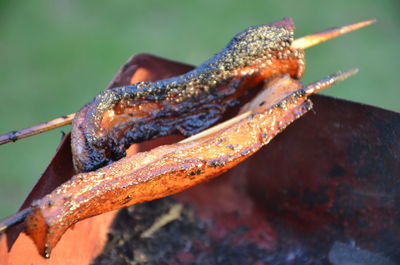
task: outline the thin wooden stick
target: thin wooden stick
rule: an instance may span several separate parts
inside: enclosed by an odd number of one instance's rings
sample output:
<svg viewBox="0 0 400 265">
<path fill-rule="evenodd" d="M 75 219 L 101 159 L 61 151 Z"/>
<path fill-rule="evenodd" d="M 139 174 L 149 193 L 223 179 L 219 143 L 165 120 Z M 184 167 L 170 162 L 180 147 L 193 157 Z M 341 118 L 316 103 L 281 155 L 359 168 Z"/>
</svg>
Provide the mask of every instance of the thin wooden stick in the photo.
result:
<svg viewBox="0 0 400 265">
<path fill-rule="evenodd" d="M 75 113 L 73 113 L 68 115 L 57 118 L 47 122 L 36 125 L 31 127 L 16 131 L 12 131 L 6 134 L 2 135 L 0 135 L 0 145 L 11 142 L 14 142 L 20 139 L 35 135 L 40 133 L 54 129 L 71 123 L 75 115 Z"/>
<path fill-rule="evenodd" d="M 376 20 L 368 20 L 344 26 L 333 28 L 319 32 L 314 34 L 308 35 L 298 39 L 294 40 L 291 46 L 292 48 L 301 49 L 305 49 L 316 45 L 320 43 L 345 34 L 354 31 L 372 24 L 376 22 Z"/>
<path fill-rule="evenodd" d="M 222 130 L 239 121 L 246 118 L 251 115 L 251 110 L 246 112 L 238 115 L 222 123 L 220 123 L 201 132 L 187 138 L 179 142 L 180 143 L 185 143 L 199 139 L 218 131 Z"/>
<path fill-rule="evenodd" d="M 341 71 L 327 77 L 323 79 L 308 85 L 305 89 L 306 94 L 309 95 L 314 94 L 336 83 L 344 80 L 358 73 L 358 68 L 354 68 L 346 71 Z"/>
</svg>

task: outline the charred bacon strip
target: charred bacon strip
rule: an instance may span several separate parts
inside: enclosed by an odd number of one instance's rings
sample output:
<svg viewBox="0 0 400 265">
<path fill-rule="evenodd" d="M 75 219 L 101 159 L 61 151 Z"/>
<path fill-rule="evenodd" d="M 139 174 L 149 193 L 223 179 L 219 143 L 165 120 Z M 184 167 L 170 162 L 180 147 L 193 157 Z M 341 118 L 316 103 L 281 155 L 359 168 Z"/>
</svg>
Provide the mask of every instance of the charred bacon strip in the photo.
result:
<svg viewBox="0 0 400 265">
<path fill-rule="evenodd" d="M 238 98 L 249 89 L 258 86 L 267 80 L 287 74 L 294 78 L 300 78 L 304 71 L 304 52 L 300 49 L 295 49 L 290 46 L 293 40 L 293 23 L 289 18 L 279 22 L 249 28 L 243 32 L 236 35 L 222 51 L 192 71 L 180 76 L 155 82 L 143 82 L 132 85 L 105 90 L 97 96 L 80 110 L 73 121 L 72 138 L 72 150 L 74 158 L 74 165 L 79 172 L 88 172 L 104 166 L 125 156 L 125 150 L 132 144 L 179 132 L 187 136 L 195 134 L 209 127 L 217 122 L 228 107 L 236 103 Z"/>
<path fill-rule="evenodd" d="M 51 251 L 68 228 L 75 223 L 89 217 L 137 203 L 167 196 L 181 191 L 217 176 L 233 167 L 253 154 L 291 123 L 309 110 L 313 106 L 307 97 L 325 87 L 354 73 L 347 72 L 334 75 L 309 86 L 305 87 L 298 81 L 291 78 L 287 75 L 273 81 L 270 87 L 264 89 L 257 97 L 244 107 L 240 115 L 217 126 L 176 144 L 161 146 L 152 150 L 127 157 L 95 171 L 76 175 L 70 180 L 40 200 L 34 202 L 31 207 L 31 211 L 26 219 L 26 232 L 33 240 L 42 256 L 49 257 Z"/>
</svg>

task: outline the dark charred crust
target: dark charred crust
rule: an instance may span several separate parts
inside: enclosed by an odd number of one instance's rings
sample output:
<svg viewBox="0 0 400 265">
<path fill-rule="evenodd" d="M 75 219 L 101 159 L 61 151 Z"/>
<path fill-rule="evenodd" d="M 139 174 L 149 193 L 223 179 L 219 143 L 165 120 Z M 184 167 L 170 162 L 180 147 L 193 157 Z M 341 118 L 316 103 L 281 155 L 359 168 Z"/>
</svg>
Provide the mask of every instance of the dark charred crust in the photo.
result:
<svg viewBox="0 0 400 265">
<path fill-rule="evenodd" d="M 299 89 L 299 90 L 294 92 L 290 94 L 284 99 L 278 103 L 272 106 L 272 108 L 278 108 L 282 110 L 286 110 L 286 107 L 287 105 L 296 101 L 300 98 L 302 98 L 306 96 L 306 93 L 304 89 Z M 301 107 L 304 108 L 306 108 L 308 110 L 310 109 L 306 106 Z M 310 100 L 309 104 L 312 104 Z"/>
<path fill-rule="evenodd" d="M 106 149 L 99 149 L 103 146 L 100 144 L 97 145 L 97 148 L 91 144 L 88 144 L 94 141 L 90 137 L 86 137 L 85 140 L 85 145 L 87 149 L 89 156 L 89 157 L 85 159 L 87 160 L 82 169 L 83 172 L 89 172 L 95 170 L 108 164 L 112 161 L 106 156 L 105 157 L 104 150 Z"/>
<path fill-rule="evenodd" d="M 227 161 L 225 160 L 213 160 L 209 162 L 208 161 L 207 165 L 214 168 L 222 167 L 226 165 Z"/>
<path fill-rule="evenodd" d="M 278 103 L 277 102 L 276 107 L 281 109 L 284 110 L 285 108 L 286 103 L 283 101 Z"/>
<path fill-rule="evenodd" d="M 127 196 L 120 202 L 118 203 L 122 204 L 126 204 L 130 202 L 132 200 L 133 196 L 129 195 Z"/>
<path fill-rule="evenodd" d="M 203 171 L 202 169 L 198 169 L 194 171 L 192 171 L 187 175 L 192 176 L 200 175 L 204 172 Z"/>
<path fill-rule="evenodd" d="M 274 24 L 251 27 L 235 36 L 222 51 L 195 69 L 180 76 L 154 82 L 142 82 L 131 85 L 109 89 L 102 92 L 81 110 L 86 111 L 84 128 L 82 128 L 86 152 L 89 157 L 81 159 L 83 165 L 76 165 L 79 171 L 92 171 L 119 159 L 125 156 L 125 150 L 132 144 L 179 132 L 187 136 L 195 134 L 211 126 L 220 120 L 227 107 L 233 105 L 246 89 L 256 86 L 265 79 L 273 78 L 288 70 L 286 65 L 278 66 L 268 64 L 273 60 L 290 60 L 295 73 L 291 73 L 293 77 L 299 77 L 303 70 L 303 53 L 299 50 L 292 50 L 290 46 L 293 39 L 293 29 L 291 25 Z M 99 133 L 105 112 L 112 109 L 121 102 L 128 104 L 156 103 L 160 105 L 156 112 L 140 118 L 133 118 L 113 127 L 107 134 Z M 257 77 L 266 68 L 278 68 L 267 76 Z M 254 80 L 260 80 L 249 84 L 247 79 Z M 247 73 L 246 68 L 252 70 Z M 73 130 L 73 137 L 76 135 Z"/>
</svg>

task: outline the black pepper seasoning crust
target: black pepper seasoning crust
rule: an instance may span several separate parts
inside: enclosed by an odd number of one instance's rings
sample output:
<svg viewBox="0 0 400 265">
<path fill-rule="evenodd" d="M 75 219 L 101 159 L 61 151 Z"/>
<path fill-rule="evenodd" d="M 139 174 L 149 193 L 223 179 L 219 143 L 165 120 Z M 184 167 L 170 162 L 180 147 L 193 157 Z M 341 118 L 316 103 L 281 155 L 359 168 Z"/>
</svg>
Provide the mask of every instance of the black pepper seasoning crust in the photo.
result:
<svg viewBox="0 0 400 265">
<path fill-rule="evenodd" d="M 279 22 L 275 24 L 251 27 L 236 35 L 222 51 L 195 69 L 180 76 L 154 82 L 142 82 L 131 85 L 105 90 L 88 103 L 81 111 L 86 111 L 83 131 L 84 147 L 87 151 L 88 157 L 79 157 L 79 164 L 74 157 L 75 165 L 78 171 L 91 171 L 117 160 L 125 156 L 125 150 L 132 144 L 179 132 L 185 135 L 192 135 L 211 126 L 219 120 L 227 107 L 237 102 L 236 98 L 242 94 L 251 86 L 259 85 L 265 78 L 270 79 L 282 75 L 283 69 L 273 69 L 280 66 L 272 64 L 272 60 L 288 60 L 295 63 L 296 71 L 295 78 L 300 78 L 304 70 L 304 55 L 302 51 L 290 48 L 293 38 L 293 27 Z M 118 104 L 125 106 L 134 106 L 148 102 L 159 103 L 159 110 L 139 119 L 135 117 L 115 126 L 108 132 L 104 133 L 101 127 L 101 123 L 106 111 L 112 109 Z M 79 137 L 82 133 L 73 126 L 72 137 Z M 266 69 L 272 69 L 268 76 L 263 76 L 262 72 Z M 77 147 L 73 143 L 72 149 L 75 158 Z M 248 79 L 260 80 L 249 84 Z"/>
</svg>

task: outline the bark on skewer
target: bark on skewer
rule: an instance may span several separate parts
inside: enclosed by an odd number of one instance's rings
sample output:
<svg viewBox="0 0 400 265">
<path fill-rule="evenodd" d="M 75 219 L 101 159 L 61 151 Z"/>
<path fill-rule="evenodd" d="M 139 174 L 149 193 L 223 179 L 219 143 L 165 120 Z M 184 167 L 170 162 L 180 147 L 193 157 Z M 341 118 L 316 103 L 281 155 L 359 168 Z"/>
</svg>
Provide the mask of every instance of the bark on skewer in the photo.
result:
<svg viewBox="0 0 400 265">
<path fill-rule="evenodd" d="M 27 128 L 15 131 L 12 131 L 6 134 L 0 135 L 0 145 L 7 143 L 12 142 L 38 134 L 67 125 L 71 123 L 75 116 L 75 112 L 71 114 L 67 115 L 54 119 L 50 121 L 46 122 Z"/>
</svg>

